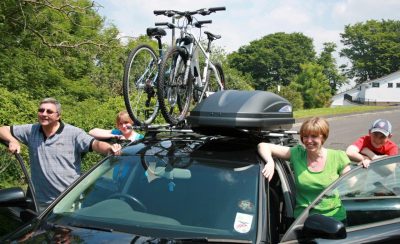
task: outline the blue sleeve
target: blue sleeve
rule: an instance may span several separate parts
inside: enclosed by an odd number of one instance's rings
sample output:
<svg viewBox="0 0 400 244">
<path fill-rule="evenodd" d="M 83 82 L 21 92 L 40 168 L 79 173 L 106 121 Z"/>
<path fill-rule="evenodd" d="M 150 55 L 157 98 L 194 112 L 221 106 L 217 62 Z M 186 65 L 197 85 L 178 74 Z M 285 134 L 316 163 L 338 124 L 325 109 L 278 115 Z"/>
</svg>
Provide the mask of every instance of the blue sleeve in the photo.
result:
<svg viewBox="0 0 400 244">
<path fill-rule="evenodd" d="M 18 125 L 10 126 L 10 131 L 13 137 L 14 137 L 18 140 L 24 144 L 28 144 L 30 137 L 31 134 L 33 129 L 37 129 L 37 124 L 35 128 L 32 128 L 35 126 L 32 124 L 26 124 L 24 125 Z"/>
<path fill-rule="evenodd" d="M 122 135 L 122 132 L 118 129 L 112 129 L 111 134 L 116 135 Z"/>
</svg>

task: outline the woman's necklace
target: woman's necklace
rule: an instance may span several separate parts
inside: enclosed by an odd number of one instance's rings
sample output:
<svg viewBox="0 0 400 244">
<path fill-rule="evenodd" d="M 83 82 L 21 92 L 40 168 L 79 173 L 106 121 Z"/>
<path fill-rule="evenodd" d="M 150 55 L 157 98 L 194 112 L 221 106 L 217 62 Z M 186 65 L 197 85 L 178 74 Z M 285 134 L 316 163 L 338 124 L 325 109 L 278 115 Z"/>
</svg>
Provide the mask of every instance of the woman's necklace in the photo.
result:
<svg viewBox="0 0 400 244">
<path fill-rule="evenodd" d="M 313 169 L 320 168 L 324 165 L 324 151 L 320 150 L 322 151 L 318 153 L 317 156 L 313 158 L 310 154 L 307 154 L 307 166 Z"/>
</svg>

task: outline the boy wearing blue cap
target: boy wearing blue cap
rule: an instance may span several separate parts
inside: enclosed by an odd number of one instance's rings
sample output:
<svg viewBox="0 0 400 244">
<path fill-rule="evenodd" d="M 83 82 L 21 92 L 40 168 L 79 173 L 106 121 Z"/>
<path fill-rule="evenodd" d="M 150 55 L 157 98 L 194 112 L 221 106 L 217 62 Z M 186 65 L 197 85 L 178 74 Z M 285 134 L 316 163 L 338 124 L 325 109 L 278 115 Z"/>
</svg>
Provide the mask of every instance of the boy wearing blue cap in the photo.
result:
<svg viewBox="0 0 400 244">
<path fill-rule="evenodd" d="M 374 122 L 369 130 L 369 134 L 359 138 L 347 148 L 346 152 L 350 159 L 356 162 L 360 162 L 367 168 L 371 160 L 374 160 L 385 156 L 389 156 L 398 154 L 398 146 L 392 141 L 390 139 L 392 136 L 392 125 L 388 120 L 384 119 L 379 119 Z"/>
</svg>

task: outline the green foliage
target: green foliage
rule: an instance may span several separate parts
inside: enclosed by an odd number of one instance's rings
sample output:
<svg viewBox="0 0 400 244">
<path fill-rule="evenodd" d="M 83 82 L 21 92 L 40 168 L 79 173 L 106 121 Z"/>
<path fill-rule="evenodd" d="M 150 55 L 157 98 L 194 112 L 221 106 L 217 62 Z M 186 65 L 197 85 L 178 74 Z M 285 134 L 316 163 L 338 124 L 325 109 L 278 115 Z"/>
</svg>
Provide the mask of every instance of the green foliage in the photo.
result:
<svg viewBox="0 0 400 244">
<path fill-rule="evenodd" d="M 323 72 L 323 67 L 317 64 L 313 63 L 309 63 L 301 65 L 301 72 L 293 78 L 293 84 L 292 86 L 297 88 L 296 90 L 301 93 L 303 98 L 304 104 L 304 108 L 318 108 L 327 106 L 329 104 L 331 96 L 331 91 L 328 79 L 326 77 Z"/>
<path fill-rule="evenodd" d="M 378 21 L 374 20 L 370 20 L 363 23 L 359 23 L 352 25 L 346 25 L 344 31 L 341 35 L 341 41 L 345 46 L 345 48 L 341 50 L 341 56 L 347 57 L 351 62 L 351 67 L 345 67 L 347 76 L 351 78 L 356 78 L 356 83 L 361 83 L 367 80 L 375 79 L 397 71 L 399 70 L 400 64 L 400 20 L 384 20 Z"/>
<path fill-rule="evenodd" d="M 303 109 L 304 105 L 304 103 L 301 92 L 297 90 L 300 89 L 296 83 L 292 82 L 289 86 L 281 86 L 279 92 L 277 87 L 273 87 L 270 91 L 279 95 L 288 100 L 292 105 L 293 111 Z"/>
<path fill-rule="evenodd" d="M 36 113 L 32 111 L 36 111 L 38 102 L 32 101 L 28 95 L 24 93 L 17 93 L 11 92 L 4 88 L 0 87 L 0 105 L 1 103 L 0 112 L 0 125 L 9 125 L 23 123 L 32 123 L 37 121 Z"/>
<path fill-rule="evenodd" d="M 20 185 L 24 182 L 23 179 L 23 175 L 20 173 L 22 172 L 18 162 L 13 154 L 9 153 L 6 147 L 2 144 L 0 144 L 0 189 L 6 188 L 8 187 Z"/>
<path fill-rule="evenodd" d="M 249 45 L 241 47 L 238 51 L 228 55 L 228 60 L 231 67 L 236 69 L 245 74 L 250 74 L 254 81 L 254 87 L 259 90 L 264 90 L 277 85 L 287 85 L 291 82 L 292 77 L 300 72 L 300 64 L 314 61 L 316 56 L 311 38 L 307 37 L 301 33 L 293 33 L 289 34 L 280 32 L 268 35 L 256 41 L 252 41 Z"/>
<path fill-rule="evenodd" d="M 339 115 L 354 114 L 366 112 L 370 112 L 382 110 L 386 110 L 390 107 L 386 106 L 337 106 L 339 107 L 329 108 L 319 108 L 309 109 L 299 110 L 294 112 L 294 118 L 299 119 L 299 118 L 303 118 L 319 116 L 330 116 Z"/>
<path fill-rule="evenodd" d="M 226 64 L 227 65 L 223 65 L 223 69 L 225 77 L 225 81 L 226 89 L 235 90 L 254 90 L 253 86 L 252 88 L 253 81 L 252 77 L 248 74 L 243 74 L 237 70 L 233 68 L 230 67 Z"/>
<path fill-rule="evenodd" d="M 328 43 L 324 43 L 324 48 L 323 50 L 317 59 L 317 63 L 323 67 L 323 72 L 328 79 L 331 87 L 331 95 L 335 95 L 338 89 L 346 83 L 346 77 L 342 74 L 339 71 L 337 67 L 336 62 L 332 54 L 336 49 L 336 44 L 330 42 Z"/>
<path fill-rule="evenodd" d="M 90 0 L 65 0 L 43 1 L 38 2 L 21 0 L 8 0 L 1 4 L 0 13 L 4 20 L 0 28 L 0 34 L 5 37 L 0 40 L 0 69 L 1 85 L 10 91 L 26 93 L 31 95 L 34 100 L 49 96 L 58 97 L 68 94 L 72 100 L 81 101 L 91 97 L 103 97 L 107 94 L 109 86 L 93 82 L 94 73 L 96 73 L 96 62 L 97 54 L 107 53 L 115 47 L 120 45 L 116 38 L 117 33 L 114 28 L 110 30 L 104 29 L 102 18 L 95 11 Z"/>
</svg>

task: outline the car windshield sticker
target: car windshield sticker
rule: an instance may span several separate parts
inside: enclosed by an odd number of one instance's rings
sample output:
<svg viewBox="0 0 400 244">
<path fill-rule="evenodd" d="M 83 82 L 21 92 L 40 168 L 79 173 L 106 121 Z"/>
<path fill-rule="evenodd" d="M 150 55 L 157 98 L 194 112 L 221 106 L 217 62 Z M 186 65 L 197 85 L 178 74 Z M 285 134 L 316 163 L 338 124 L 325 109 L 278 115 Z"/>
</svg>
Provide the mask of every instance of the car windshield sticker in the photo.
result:
<svg viewBox="0 0 400 244">
<path fill-rule="evenodd" d="M 170 192 L 174 191 L 175 185 L 175 183 L 171 181 L 170 183 L 169 181 L 168 188 L 168 189 Z"/>
<path fill-rule="evenodd" d="M 248 212 L 252 212 L 254 207 L 254 206 L 251 201 L 247 200 L 241 200 L 240 202 L 239 200 L 238 207 L 242 210 Z"/>
<path fill-rule="evenodd" d="M 149 183 L 155 179 L 159 178 L 159 177 L 155 175 L 156 162 L 149 162 L 148 167 L 144 174 L 146 175 L 144 176 L 146 176 Z"/>
<path fill-rule="evenodd" d="M 242 233 L 247 233 L 250 231 L 252 223 L 253 215 L 246 214 L 242 213 L 237 213 L 236 216 L 234 224 L 234 228 L 237 232 Z"/>
</svg>

